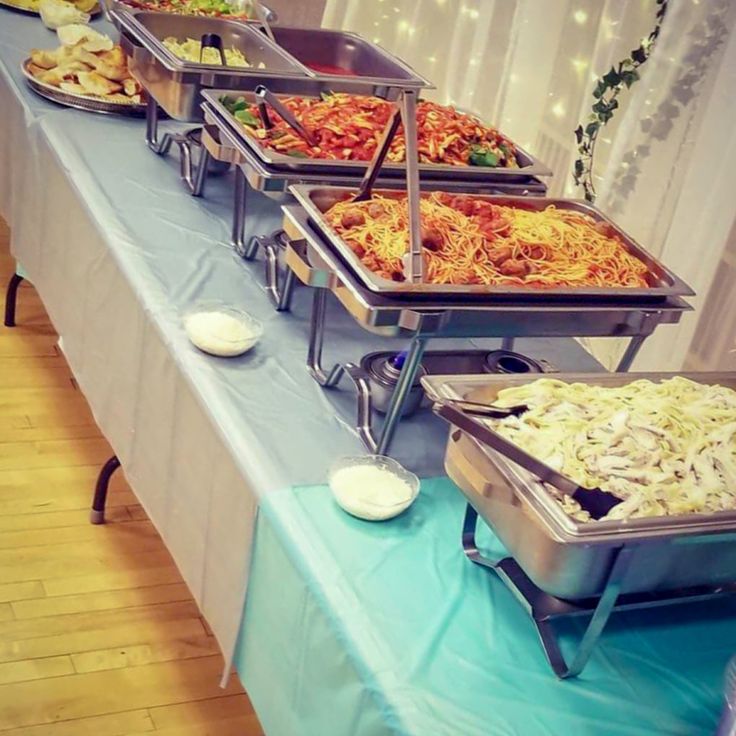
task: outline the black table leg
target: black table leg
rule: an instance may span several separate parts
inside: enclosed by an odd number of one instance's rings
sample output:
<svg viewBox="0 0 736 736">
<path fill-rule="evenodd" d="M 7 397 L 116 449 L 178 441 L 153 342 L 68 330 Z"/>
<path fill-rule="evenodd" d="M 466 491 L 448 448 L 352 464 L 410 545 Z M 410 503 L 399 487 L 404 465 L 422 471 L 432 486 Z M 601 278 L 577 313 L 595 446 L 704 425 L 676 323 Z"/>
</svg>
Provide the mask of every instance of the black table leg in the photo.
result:
<svg viewBox="0 0 736 736">
<path fill-rule="evenodd" d="M 5 308 L 4 323 L 6 327 L 14 327 L 16 324 L 15 319 L 17 295 L 18 287 L 25 278 L 14 272 L 9 281 L 6 292 Z"/>
<path fill-rule="evenodd" d="M 105 507 L 110 478 L 116 469 L 120 467 L 120 462 L 117 456 L 113 455 L 103 466 L 98 476 L 96 484 L 90 518 L 91 524 L 102 524 L 105 520 Z"/>
</svg>

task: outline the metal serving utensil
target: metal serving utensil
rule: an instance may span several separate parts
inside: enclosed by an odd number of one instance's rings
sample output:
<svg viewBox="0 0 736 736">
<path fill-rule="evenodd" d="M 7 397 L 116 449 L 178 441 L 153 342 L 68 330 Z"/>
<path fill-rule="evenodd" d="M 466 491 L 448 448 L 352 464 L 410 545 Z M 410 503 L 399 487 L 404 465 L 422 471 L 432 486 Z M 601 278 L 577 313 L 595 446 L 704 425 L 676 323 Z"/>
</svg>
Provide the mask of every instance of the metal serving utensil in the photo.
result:
<svg viewBox="0 0 736 736">
<path fill-rule="evenodd" d="M 203 63 L 204 54 L 206 48 L 215 48 L 219 53 L 221 64 L 223 66 L 227 66 L 226 56 L 221 36 L 215 33 L 206 33 L 201 36 L 200 56 L 199 63 Z"/>
<path fill-rule="evenodd" d="M 263 85 L 259 85 L 254 92 L 256 97 L 258 109 L 264 126 L 267 130 L 273 129 L 273 124 L 268 114 L 266 103 L 268 103 L 285 121 L 292 128 L 311 146 L 317 145 L 317 142 L 313 135 L 281 101 L 279 98 Z"/>
<path fill-rule="evenodd" d="M 269 12 L 265 9 L 260 0 L 252 0 L 252 4 L 257 18 L 262 24 L 266 34 L 272 43 L 277 44 L 269 21 Z"/>
<path fill-rule="evenodd" d="M 421 241 L 420 194 L 418 164 L 416 115 L 416 92 L 409 90 L 403 90 L 400 105 L 395 109 L 385 129 L 379 146 L 362 180 L 357 193 L 353 198 L 353 202 L 368 201 L 372 196 L 372 189 L 383 165 L 391 143 L 396 134 L 400 123 L 403 122 L 405 132 L 407 184 L 407 202 L 409 209 L 409 234 L 410 248 L 403 260 L 404 273 L 410 283 L 419 283 L 423 281 L 424 263 Z"/>
<path fill-rule="evenodd" d="M 372 190 L 389 149 L 391 143 L 401 122 L 401 111 L 397 106 L 394 110 L 385 129 L 376 153 L 370 163 L 361 181 L 357 194 L 353 197 L 352 201 L 356 203 L 372 199 Z"/>
<path fill-rule="evenodd" d="M 616 506 L 622 502 L 621 498 L 599 488 L 588 488 L 578 485 L 574 481 L 523 451 L 518 446 L 494 432 L 451 402 L 440 400 L 434 404 L 434 412 L 447 421 L 481 442 L 491 447 L 536 476 L 543 482 L 554 486 L 559 492 L 572 498 L 596 521 L 605 516 Z"/>
</svg>

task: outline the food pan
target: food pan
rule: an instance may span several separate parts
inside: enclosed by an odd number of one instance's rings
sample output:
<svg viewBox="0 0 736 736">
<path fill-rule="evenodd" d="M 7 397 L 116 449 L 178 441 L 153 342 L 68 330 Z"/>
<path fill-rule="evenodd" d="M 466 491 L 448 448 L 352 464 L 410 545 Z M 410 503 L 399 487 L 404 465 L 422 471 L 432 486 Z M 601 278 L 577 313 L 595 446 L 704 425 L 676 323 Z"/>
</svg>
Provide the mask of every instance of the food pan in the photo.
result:
<svg viewBox="0 0 736 736">
<path fill-rule="evenodd" d="M 201 89 L 208 87 L 218 87 L 233 90 L 251 90 L 260 84 L 266 84 L 274 90 L 281 90 L 285 79 L 309 79 L 308 70 L 272 43 L 252 24 L 215 18 L 147 12 L 132 13 L 118 7 L 112 13 L 121 30 L 121 44 L 129 59 L 129 67 L 132 74 L 167 113 L 172 118 L 185 121 L 201 121 Z M 225 48 L 235 47 L 242 52 L 253 66 L 248 68 L 213 66 L 186 61 L 169 52 L 162 40 L 171 35 L 181 40 L 188 38 L 200 39 L 206 33 L 219 34 Z M 258 68 L 262 62 L 266 68 Z"/>
<path fill-rule="evenodd" d="M 221 105 L 214 106 L 211 100 L 218 100 L 222 95 L 232 93 L 227 90 L 203 90 L 204 101 L 202 107 L 205 122 L 218 129 L 223 144 L 227 144 L 229 151 L 225 154 L 219 146 L 211 146 L 210 154 L 216 157 L 225 156 L 222 160 L 229 160 L 234 154 L 240 159 L 237 163 L 253 189 L 268 193 L 286 193 L 291 184 L 300 183 L 318 184 L 324 186 L 336 184 L 350 186 L 358 183 L 365 172 L 354 174 L 342 170 L 337 172 L 321 169 L 317 171 L 305 171 L 298 168 L 279 168 L 262 161 L 248 140 L 249 136 L 242 132 L 240 123 Z M 427 174 L 419 183 L 425 188 L 439 188 L 460 193 L 477 192 L 497 194 L 502 192 L 522 196 L 533 194 L 541 196 L 547 189 L 541 179 L 533 178 L 520 182 L 506 180 L 497 182 L 489 181 L 470 183 L 455 179 L 433 179 Z M 379 186 L 391 186 L 393 180 L 382 172 L 377 181 Z"/>
<path fill-rule="evenodd" d="M 388 98 L 394 97 L 398 89 L 420 89 L 434 86 L 429 81 L 419 75 L 404 62 L 375 44 L 354 33 L 335 30 L 274 26 L 272 30 L 276 43 L 319 77 L 324 77 L 335 85 L 335 89 L 346 92 L 369 93 Z M 327 71 L 325 67 L 338 68 L 348 71 L 347 75 Z"/>
<path fill-rule="evenodd" d="M 445 469 L 470 503 L 490 526 L 531 580 L 544 591 L 557 597 L 573 600 L 595 597 L 602 593 L 617 549 L 624 546 L 633 548 L 633 556 L 621 593 L 660 592 L 700 586 L 718 586 L 736 581 L 736 511 L 596 522 L 579 522 L 569 517 L 538 480 L 503 456 L 453 427 L 450 433 L 445 461 Z M 492 403 L 501 389 L 527 384 L 539 378 L 535 376 L 432 376 L 421 379 L 425 390 L 432 400 L 459 398 Z M 680 375 L 705 384 L 720 384 L 736 390 L 736 373 L 663 373 L 558 374 L 558 380 L 611 387 L 624 385 L 641 378 L 657 381 Z"/>
<path fill-rule="evenodd" d="M 308 159 L 297 158 L 266 148 L 238 122 L 221 102 L 221 96 L 233 93 L 229 90 L 211 90 L 202 92 L 208 106 L 217 112 L 220 118 L 232 122 L 232 129 L 248 146 L 262 163 L 278 171 L 305 174 L 320 174 L 327 179 L 332 175 L 350 176 L 359 181 L 370 162 Z M 517 147 L 517 157 L 518 169 L 470 166 L 457 166 L 437 164 L 419 164 L 420 177 L 427 179 L 455 180 L 475 184 L 489 184 L 494 182 L 519 184 L 532 181 L 533 177 L 551 176 L 551 170 L 522 149 Z M 382 179 L 404 179 L 406 171 L 404 163 L 386 163 L 382 166 L 380 175 Z M 251 92 L 238 93 L 249 102 L 255 102 L 255 94 Z"/>
<path fill-rule="evenodd" d="M 296 185 L 289 188 L 309 216 L 310 223 L 331 245 L 367 288 L 376 293 L 420 297 L 455 297 L 459 296 L 506 299 L 538 301 L 597 301 L 606 300 L 636 302 L 657 300 L 661 301 L 674 296 L 690 296 L 694 294 L 688 285 L 648 253 L 594 206 L 584 201 L 534 197 L 518 197 L 503 195 L 476 195 L 476 197 L 497 204 L 539 211 L 551 205 L 589 215 L 597 222 L 606 222 L 620 239 L 627 250 L 645 263 L 649 269 L 651 284 L 648 288 L 600 287 L 563 287 L 543 289 L 503 286 L 434 284 L 424 283 L 396 282 L 379 277 L 363 264 L 344 240 L 331 228 L 323 214 L 336 203 L 352 197 L 357 190 L 344 187 L 328 187 Z M 393 189 L 381 189 L 374 192 L 386 197 L 406 196 L 405 190 Z"/>
</svg>

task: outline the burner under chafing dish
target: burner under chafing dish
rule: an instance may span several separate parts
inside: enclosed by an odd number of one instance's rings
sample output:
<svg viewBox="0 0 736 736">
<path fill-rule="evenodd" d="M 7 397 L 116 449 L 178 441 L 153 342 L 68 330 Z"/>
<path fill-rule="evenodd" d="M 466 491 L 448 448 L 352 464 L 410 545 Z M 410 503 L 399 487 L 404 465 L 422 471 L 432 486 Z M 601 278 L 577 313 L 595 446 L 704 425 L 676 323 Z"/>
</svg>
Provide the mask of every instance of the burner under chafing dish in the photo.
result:
<svg viewBox="0 0 736 736">
<path fill-rule="evenodd" d="M 414 379 L 402 416 L 407 417 L 414 413 L 421 405 L 425 395 L 421 385 L 421 377 L 428 375 L 463 375 L 489 373 L 543 373 L 553 370 L 549 364 L 544 364 L 522 354 L 506 350 L 465 350 L 463 351 L 427 351 L 422 359 L 422 363 Z M 384 351 L 367 354 L 361 361 L 360 366 L 370 382 L 372 403 L 374 408 L 381 413 L 386 413 L 401 372 L 406 355 L 404 351 L 397 353 Z"/>
</svg>

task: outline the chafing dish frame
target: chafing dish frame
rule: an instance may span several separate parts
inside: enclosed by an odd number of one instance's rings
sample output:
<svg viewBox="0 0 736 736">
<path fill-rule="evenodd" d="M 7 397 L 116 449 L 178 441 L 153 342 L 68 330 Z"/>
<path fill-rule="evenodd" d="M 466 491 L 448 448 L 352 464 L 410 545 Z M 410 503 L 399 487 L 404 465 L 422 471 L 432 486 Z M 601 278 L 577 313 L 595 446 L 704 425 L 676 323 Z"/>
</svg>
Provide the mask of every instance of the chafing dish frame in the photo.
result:
<svg viewBox="0 0 736 736">
<path fill-rule="evenodd" d="M 263 146 L 256 137 L 248 133 L 234 118 L 221 101 L 222 96 L 235 94 L 250 103 L 255 104 L 255 96 L 253 92 L 209 89 L 202 93 L 210 111 L 220 120 L 230 123 L 230 129 L 234 136 L 243 140 L 260 163 L 275 172 L 293 171 L 301 175 L 315 175 L 323 181 L 334 181 L 335 176 L 346 177 L 346 181 L 360 181 L 371 162 L 324 159 L 295 158 Z M 443 164 L 419 163 L 418 170 L 421 177 L 427 180 L 451 181 L 460 180 L 466 185 L 488 186 L 492 182 L 521 184 L 529 183 L 534 177 L 548 177 L 552 175 L 552 170 L 515 144 L 517 151 L 517 160 L 520 164 L 520 168 L 466 166 L 454 166 Z M 387 180 L 404 179 L 407 172 L 403 163 L 385 162 L 381 169 L 381 178 Z M 480 121 L 480 117 L 474 113 L 469 114 Z M 311 98 L 315 95 L 300 95 Z M 278 95 L 285 98 L 289 95 Z"/>
<path fill-rule="evenodd" d="M 487 304 L 457 300 L 420 301 L 409 298 L 393 298 L 370 292 L 346 266 L 332 247 L 311 225 L 305 211 L 298 205 L 286 205 L 284 228 L 289 239 L 284 261 L 302 283 L 314 288 L 307 365 L 312 377 L 325 388 L 334 388 L 346 374 L 358 388 L 358 433 L 368 450 L 387 455 L 424 352 L 430 339 L 445 337 L 475 337 L 627 336 L 631 339 L 617 370 L 627 371 L 645 340 L 660 323 L 678 323 L 682 313 L 691 307 L 677 296 L 652 304 L 603 304 L 579 301 L 564 303 L 515 303 Z M 326 371 L 322 364 L 327 290 L 331 291 L 363 329 L 382 335 L 409 338 L 410 344 L 406 360 L 378 437 L 373 427 L 369 391 L 364 378 L 354 363 L 336 364 Z"/>
<path fill-rule="evenodd" d="M 579 522 L 568 516 L 540 482 L 511 461 L 453 426 L 449 434 L 445 468 L 468 502 L 463 531 L 463 546 L 466 556 L 475 563 L 493 569 L 532 615 L 549 661 L 558 677 L 573 677 L 582 670 L 610 614 L 615 610 L 699 600 L 736 592 L 736 570 L 711 569 L 708 579 L 699 579 L 705 557 L 722 559 L 709 544 L 732 546 L 736 538 L 736 510 L 705 514 L 696 514 L 617 521 Z M 499 389 L 531 383 L 539 376 L 427 376 L 421 381 L 429 397 L 435 401 L 466 397 L 492 402 Z M 736 373 L 604 373 L 596 374 L 558 374 L 555 379 L 606 386 L 624 385 L 641 378 L 660 380 L 680 375 L 705 383 L 722 383 L 736 389 Z M 567 666 L 557 644 L 551 622 L 555 617 L 586 614 L 593 615 L 571 664 Z M 479 514 L 508 550 L 509 556 L 493 560 L 482 555 L 475 540 Z"/>
</svg>

